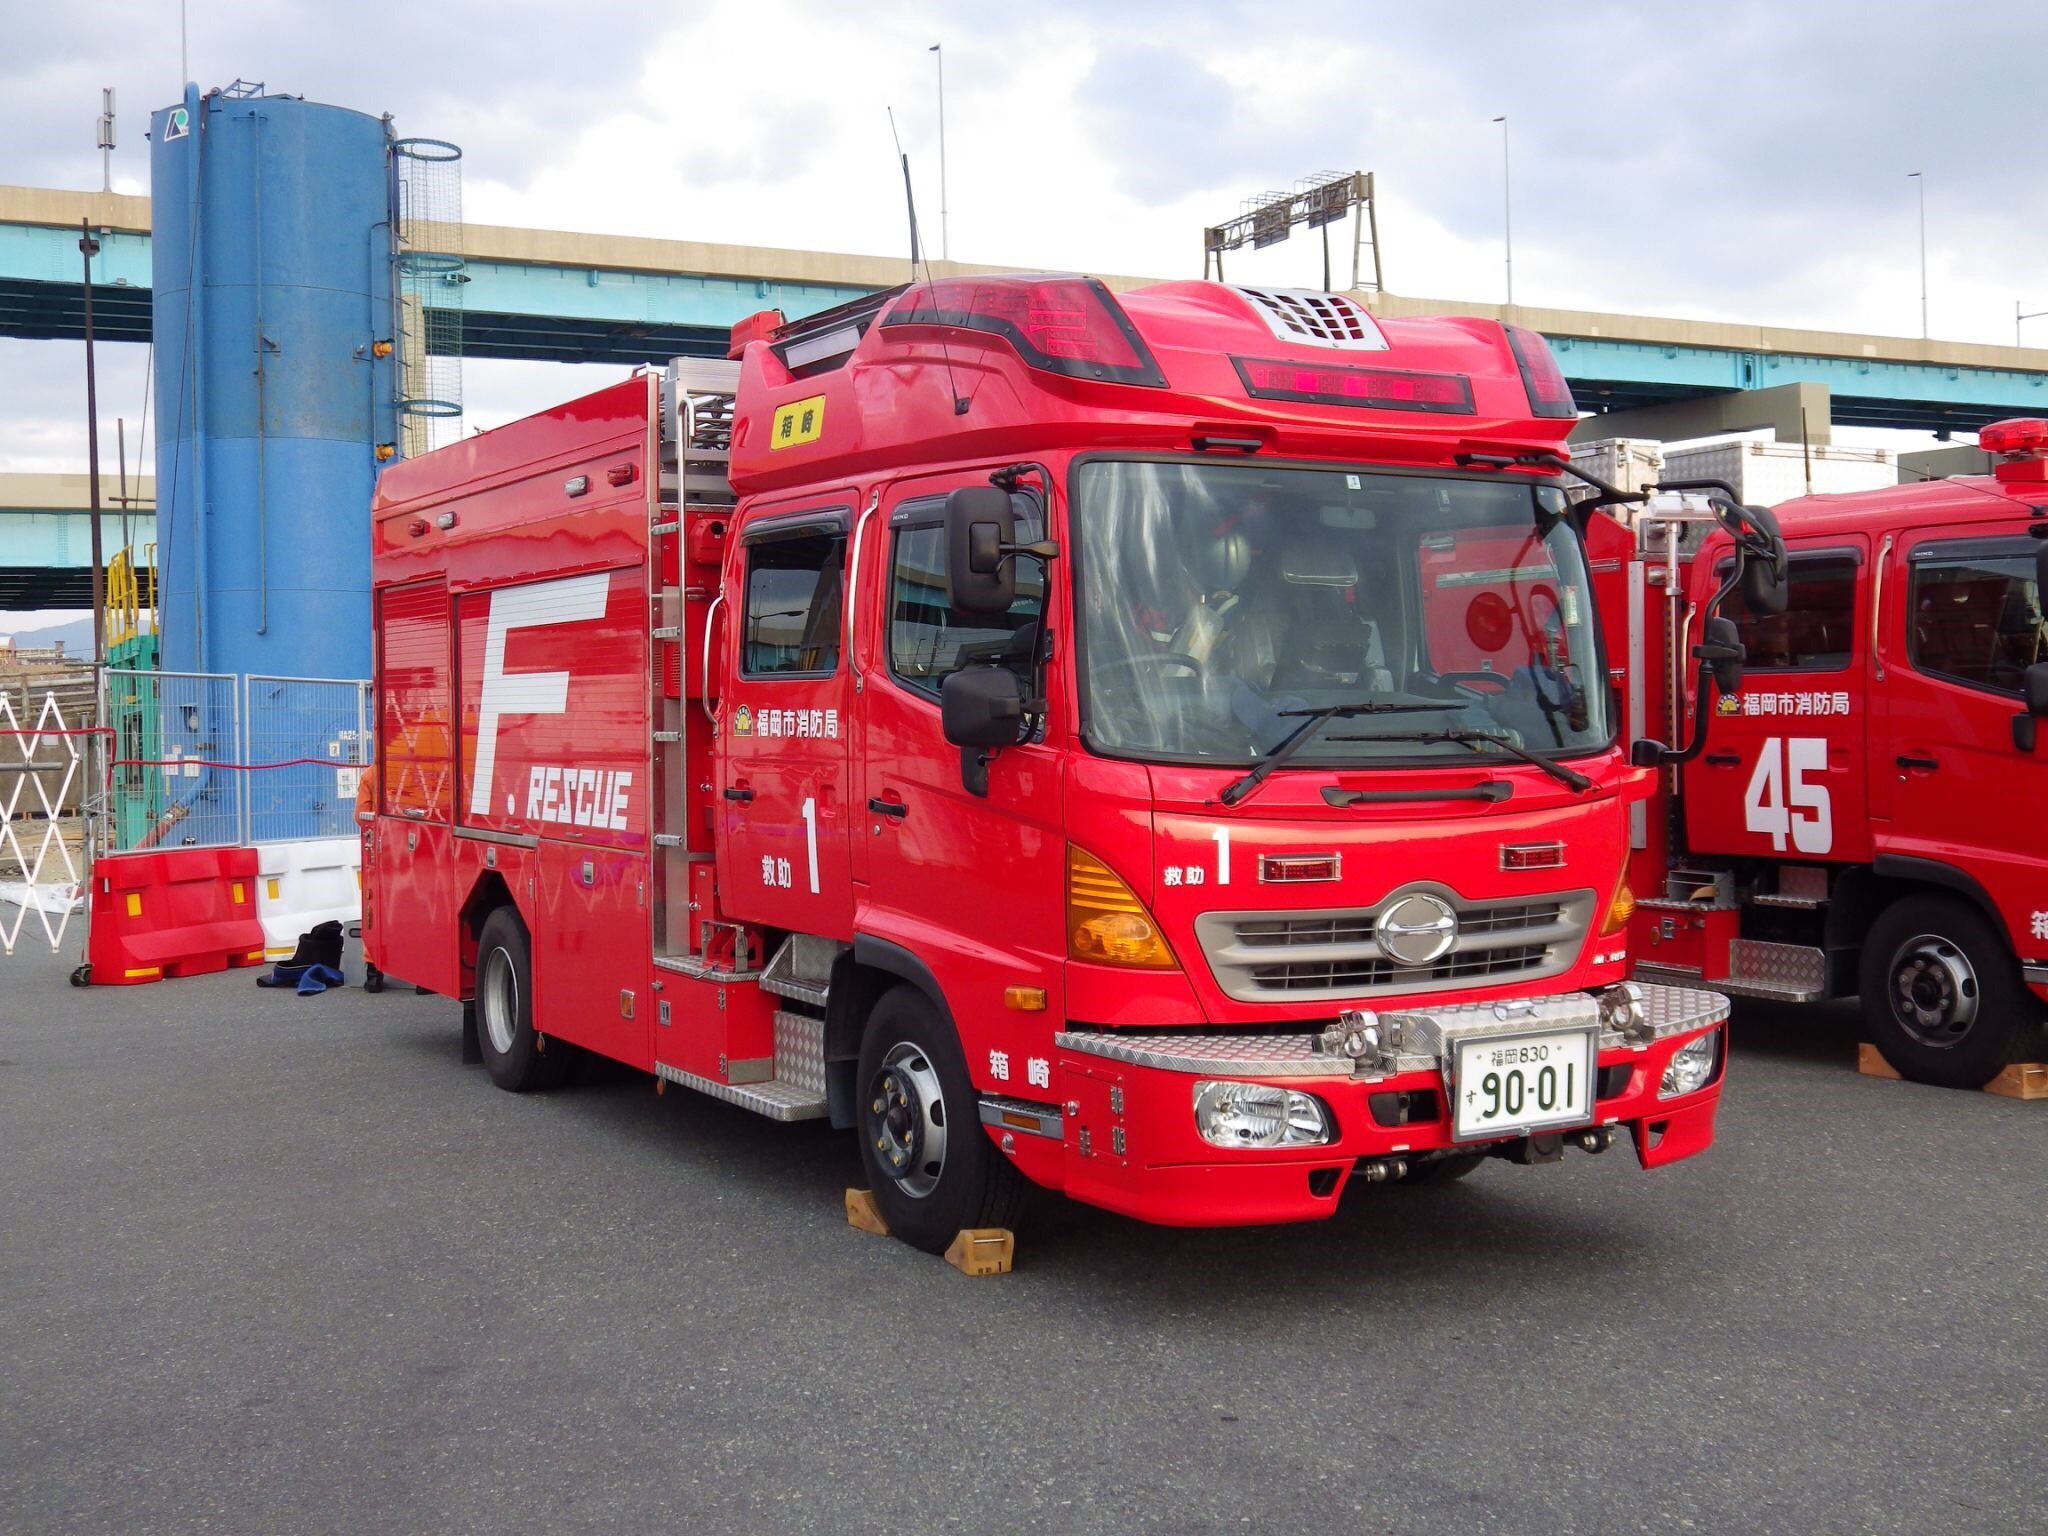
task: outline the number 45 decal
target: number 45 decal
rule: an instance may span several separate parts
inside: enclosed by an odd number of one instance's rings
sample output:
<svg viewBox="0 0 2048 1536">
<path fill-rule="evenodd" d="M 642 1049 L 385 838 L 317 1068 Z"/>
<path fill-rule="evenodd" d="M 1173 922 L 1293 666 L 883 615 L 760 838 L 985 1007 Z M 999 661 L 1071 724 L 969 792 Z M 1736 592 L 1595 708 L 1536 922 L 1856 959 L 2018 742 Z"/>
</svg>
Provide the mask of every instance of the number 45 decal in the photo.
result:
<svg viewBox="0 0 2048 1536">
<path fill-rule="evenodd" d="M 1770 836 L 1774 851 L 1786 851 L 1788 834 L 1794 851 L 1811 855 L 1826 855 L 1832 848 L 1831 794 L 1819 778 L 1826 771 L 1827 745 L 1825 738 L 1769 738 L 1763 740 L 1759 759 L 1744 794 L 1744 822 L 1746 830 Z"/>
</svg>

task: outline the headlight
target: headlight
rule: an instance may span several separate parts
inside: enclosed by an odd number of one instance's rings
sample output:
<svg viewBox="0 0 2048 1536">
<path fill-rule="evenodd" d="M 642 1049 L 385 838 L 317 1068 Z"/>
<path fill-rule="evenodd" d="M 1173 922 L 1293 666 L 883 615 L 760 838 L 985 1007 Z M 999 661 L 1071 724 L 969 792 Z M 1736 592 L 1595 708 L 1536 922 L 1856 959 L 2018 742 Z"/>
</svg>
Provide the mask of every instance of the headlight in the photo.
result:
<svg viewBox="0 0 2048 1536">
<path fill-rule="evenodd" d="M 1691 1093 L 1705 1086 L 1714 1074 L 1721 1032 L 1719 1028 L 1714 1028 L 1680 1047 L 1673 1055 L 1663 1074 L 1659 1090 L 1659 1099 L 1668 1099 Z"/>
<path fill-rule="evenodd" d="M 1232 1148 L 1324 1145 L 1331 1139 L 1331 1124 L 1327 1110 L 1317 1098 L 1301 1091 L 1248 1083 L 1224 1081 L 1198 1081 L 1194 1086 L 1194 1113 L 1200 1135 L 1210 1144 Z"/>
</svg>

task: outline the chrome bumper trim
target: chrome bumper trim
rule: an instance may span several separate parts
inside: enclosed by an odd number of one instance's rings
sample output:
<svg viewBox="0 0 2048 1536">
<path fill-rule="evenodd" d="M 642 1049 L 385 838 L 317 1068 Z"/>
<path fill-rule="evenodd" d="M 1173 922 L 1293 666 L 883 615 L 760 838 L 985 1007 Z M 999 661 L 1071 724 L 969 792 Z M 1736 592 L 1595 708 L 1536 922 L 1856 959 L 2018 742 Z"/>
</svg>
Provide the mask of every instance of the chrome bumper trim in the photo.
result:
<svg viewBox="0 0 2048 1536">
<path fill-rule="evenodd" d="M 1402 1022 L 1402 1044 L 1365 1071 L 1347 1057 L 1328 1055 L 1320 1049 L 1320 1033 L 1212 1029 L 1154 1031 L 1072 1027 L 1054 1036 L 1061 1049 L 1139 1067 L 1195 1074 L 1247 1077 L 1353 1077 L 1369 1081 L 1407 1072 L 1442 1070 L 1440 1047 L 1445 1031 L 1486 1023 L 1521 1031 L 1582 1026 L 1597 1019 L 1597 1005 L 1591 993 L 1569 993 L 1549 997 L 1390 1011 L 1380 1019 Z M 1644 1026 L 1630 1037 L 1604 1029 L 1597 1040 L 1599 1050 L 1646 1049 L 1652 1042 L 1725 1021 L 1730 1007 L 1724 995 L 1695 988 L 1647 984 L 1643 985 Z"/>
<path fill-rule="evenodd" d="M 2042 964 L 2031 964 L 2023 966 L 2023 977 L 2028 983 L 2036 985 L 2048 985 L 2048 963 Z"/>
</svg>

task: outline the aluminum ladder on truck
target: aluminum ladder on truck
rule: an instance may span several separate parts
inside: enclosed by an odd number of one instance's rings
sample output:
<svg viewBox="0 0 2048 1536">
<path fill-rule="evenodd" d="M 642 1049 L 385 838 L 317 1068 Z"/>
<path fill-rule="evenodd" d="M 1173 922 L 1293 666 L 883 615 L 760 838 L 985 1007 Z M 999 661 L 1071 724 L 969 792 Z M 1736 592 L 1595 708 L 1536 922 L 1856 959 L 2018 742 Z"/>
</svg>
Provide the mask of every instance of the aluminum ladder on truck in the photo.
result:
<svg viewBox="0 0 2048 1536">
<path fill-rule="evenodd" d="M 649 680 L 654 707 L 654 840 L 652 920 L 656 969 L 724 986 L 756 986 L 775 996 L 772 1057 L 736 1061 L 720 1053 L 723 1081 L 657 1062 L 657 1075 L 782 1121 L 821 1118 L 827 1114 L 823 1036 L 827 981 L 839 944 L 792 934 L 781 939 L 772 958 L 753 952 L 746 926 L 718 920 L 703 910 L 713 855 L 706 827 L 688 825 L 711 795 L 711 783 L 689 784 L 691 732 L 702 732 L 707 747 L 717 725 L 707 697 L 692 698 L 688 638 L 698 637 L 700 668 L 717 591 L 715 574 L 691 573 L 690 529 L 704 519 L 729 518 L 737 504 L 727 473 L 739 364 L 722 359 L 679 358 L 662 376 L 659 495 L 650 498 L 649 554 L 653 625 Z M 677 582 L 669 582 L 661 552 L 665 536 L 678 543 Z M 704 753 L 699 762 L 708 782 L 710 757 Z M 659 1003 L 665 1023 L 669 1004 Z"/>
</svg>

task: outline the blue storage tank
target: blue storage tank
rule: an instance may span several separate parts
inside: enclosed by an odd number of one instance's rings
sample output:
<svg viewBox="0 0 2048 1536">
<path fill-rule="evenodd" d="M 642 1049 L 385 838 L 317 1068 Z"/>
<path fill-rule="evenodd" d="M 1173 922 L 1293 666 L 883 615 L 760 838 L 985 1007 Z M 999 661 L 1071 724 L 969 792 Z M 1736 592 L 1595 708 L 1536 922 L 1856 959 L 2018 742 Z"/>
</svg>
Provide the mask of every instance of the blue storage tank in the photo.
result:
<svg viewBox="0 0 2048 1536">
<path fill-rule="evenodd" d="M 188 85 L 184 103 L 152 116 L 153 278 L 162 665 L 166 670 L 361 679 L 370 675 L 369 510 L 380 445 L 397 443 L 393 339 L 392 222 L 395 200 L 388 120 L 280 95 L 200 94 Z"/>
</svg>

